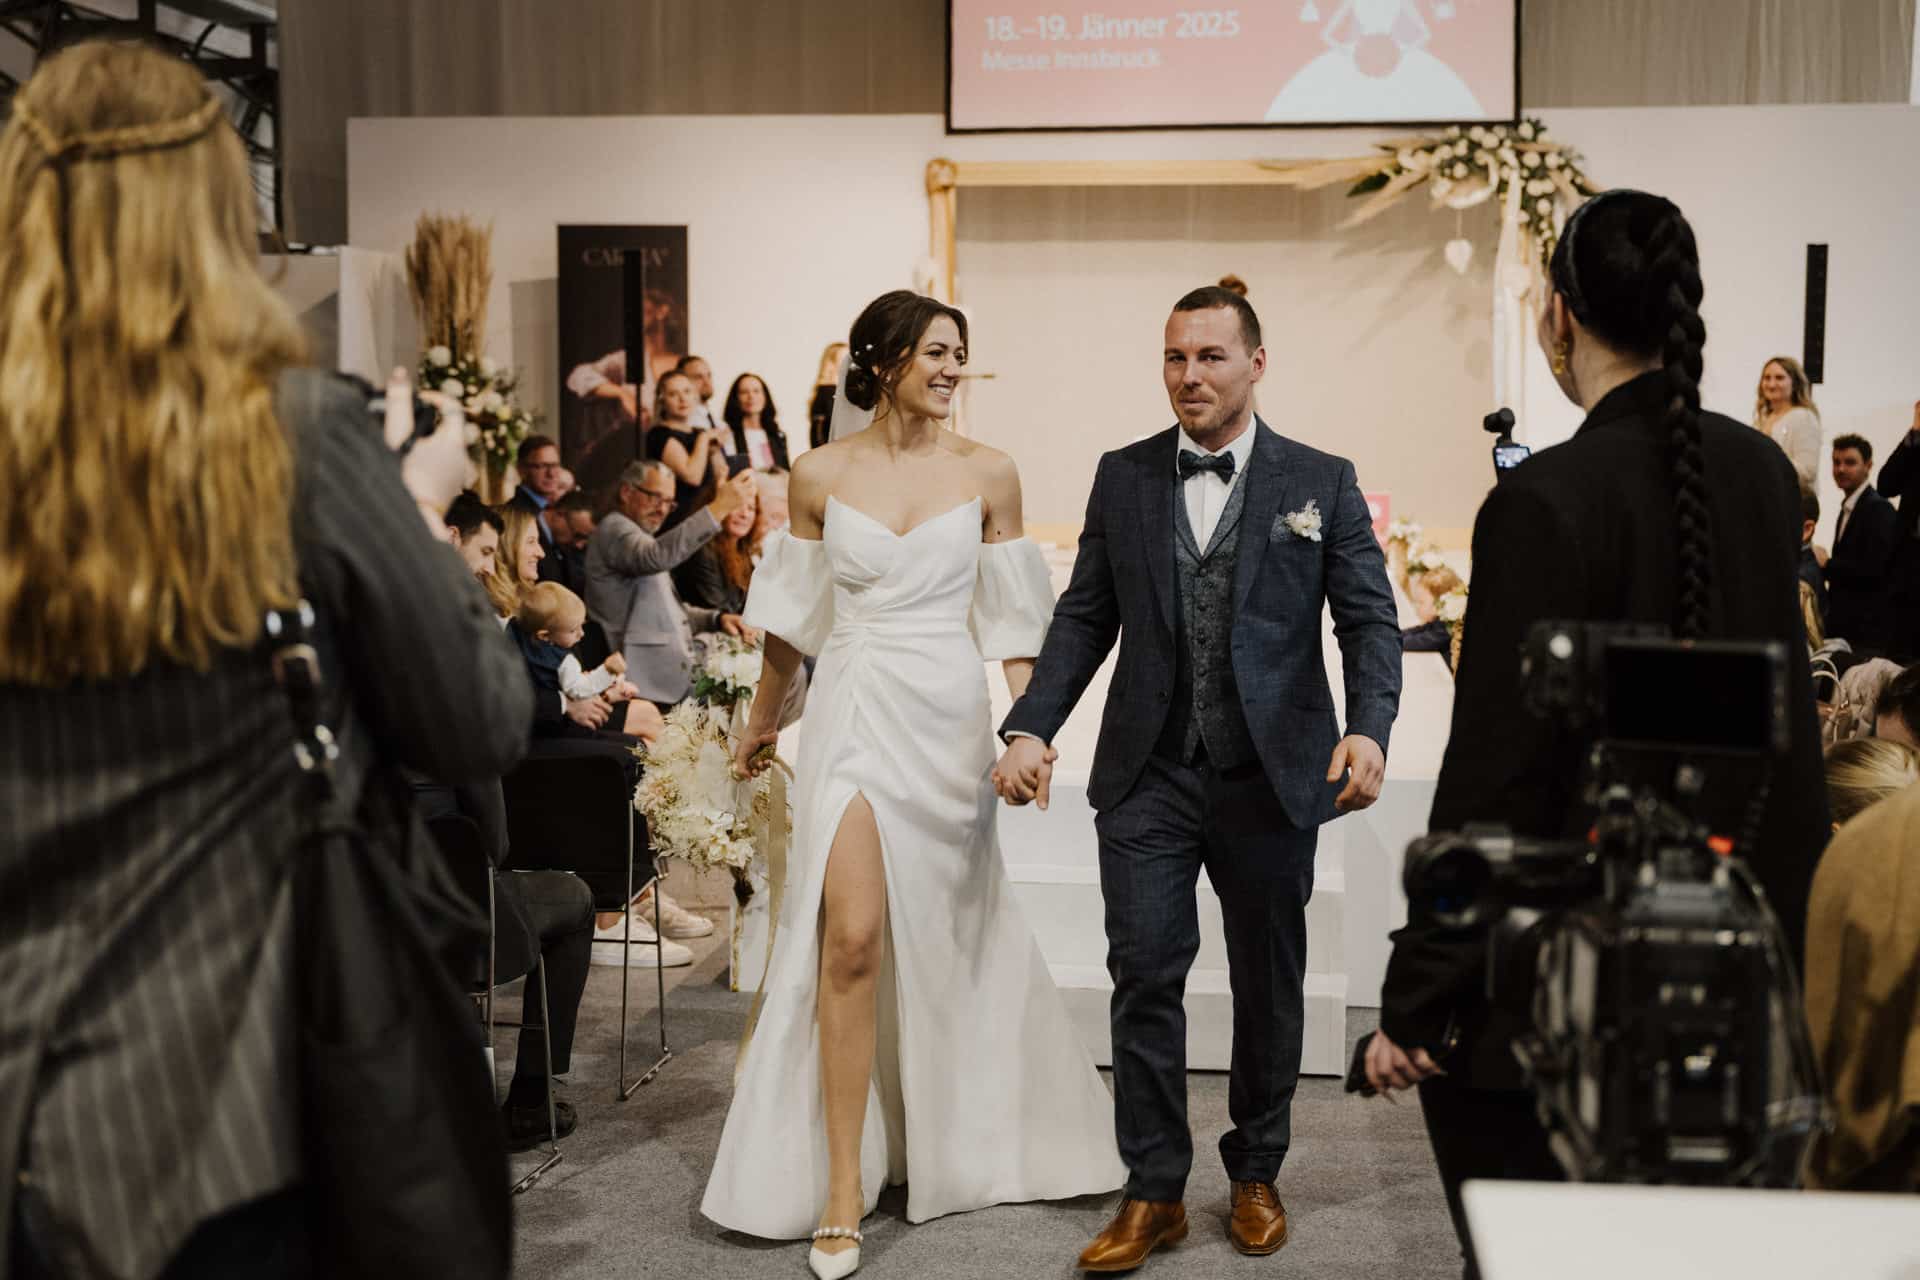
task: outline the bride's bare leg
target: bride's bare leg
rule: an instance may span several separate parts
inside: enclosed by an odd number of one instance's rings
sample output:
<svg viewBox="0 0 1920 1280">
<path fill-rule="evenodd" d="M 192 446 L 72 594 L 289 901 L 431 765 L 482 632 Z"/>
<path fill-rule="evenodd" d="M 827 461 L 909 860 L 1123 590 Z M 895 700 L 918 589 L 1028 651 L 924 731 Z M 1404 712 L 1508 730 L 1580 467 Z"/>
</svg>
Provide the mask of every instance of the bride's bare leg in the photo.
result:
<svg viewBox="0 0 1920 1280">
<path fill-rule="evenodd" d="M 828 1198 L 818 1225 L 825 1227 L 857 1227 L 865 1211 L 860 1162 L 863 1123 L 876 1049 L 876 984 L 883 955 L 886 893 L 880 842 L 872 808 L 858 793 L 846 810 L 832 845 L 824 882 L 817 1017 L 820 1031 L 824 1108 L 830 1165 Z M 852 1247 L 851 1239 L 826 1239 L 817 1243 L 824 1253 L 836 1253 Z"/>
</svg>

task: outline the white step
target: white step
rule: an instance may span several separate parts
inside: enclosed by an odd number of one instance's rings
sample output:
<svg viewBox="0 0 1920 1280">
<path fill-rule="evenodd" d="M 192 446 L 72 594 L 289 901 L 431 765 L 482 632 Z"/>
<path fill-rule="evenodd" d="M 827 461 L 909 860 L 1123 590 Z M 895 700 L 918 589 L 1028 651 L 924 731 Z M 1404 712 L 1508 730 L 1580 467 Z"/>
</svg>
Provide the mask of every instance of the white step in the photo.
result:
<svg viewBox="0 0 1920 1280">
<path fill-rule="evenodd" d="M 1341 974 L 1310 973 L 1305 980 L 1304 1025 L 1301 1073 L 1311 1075 L 1344 1075 L 1350 1049 L 1346 1042 L 1346 978 Z M 1189 976 L 1184 1001 L 1187 1017 L 1188 1069 L 1225 1071 L 1231 1066 L 1232 1018 L 1231 995 L 1224 972 L 1197 969 Z M 1112 1064 L 1109 1006 L 1113 987 L 1104 967 L 1053 964 L 1049 967 L 1075 1024 L 1097 1065 Z"/>
</svg>

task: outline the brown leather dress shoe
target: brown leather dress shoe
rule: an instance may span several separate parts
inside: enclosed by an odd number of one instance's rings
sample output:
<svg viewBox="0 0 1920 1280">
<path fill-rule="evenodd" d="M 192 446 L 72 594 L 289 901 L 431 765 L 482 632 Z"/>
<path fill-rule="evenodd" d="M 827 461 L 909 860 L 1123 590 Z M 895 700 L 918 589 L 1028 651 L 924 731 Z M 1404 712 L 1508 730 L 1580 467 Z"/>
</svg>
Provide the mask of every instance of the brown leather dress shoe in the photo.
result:
<svg viewBox="0 0 1920 1280">
<path fill-rule="evenodd" d="M 1086 1271 L 1106 1273 L 1130 1271 L 1140 1266 L 1155 1248 L 1181 1241 L 1189 1232 L 1183 1202 L 1153 1202 L 1125 1199 L 1111 1222 L 1081 1253 L 1077 1266 Z"/>
<path fill-rule="evenodd" d="M 1254 1181 L 1237 1181 L 1232 1184 L 1230 1205 L 1229 1234 L 1235 1248 L 1243 1254 L 1257 1256 L 1269 1255 L 1278 1251 L 1289 1241 L 1287 1215 L 1273 1184 Z"/>
</svg>

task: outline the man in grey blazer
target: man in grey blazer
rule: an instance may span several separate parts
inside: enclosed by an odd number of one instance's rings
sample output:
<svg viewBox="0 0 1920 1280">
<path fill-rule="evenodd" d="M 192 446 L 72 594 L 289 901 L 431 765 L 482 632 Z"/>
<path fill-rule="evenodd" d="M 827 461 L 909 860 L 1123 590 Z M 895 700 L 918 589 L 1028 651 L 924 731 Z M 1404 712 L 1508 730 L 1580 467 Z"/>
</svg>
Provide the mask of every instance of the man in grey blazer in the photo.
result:
<svg viewBox="0 0 1920 1280">
<path fill-rule="evenodd" d="M 714 538 L 726 518 L 754 497 L 754 474 L 746 471 L 719 487 L 712 502 L 666 533 L 658 532 L 676 505 L 674 475 L 664 464 L 655 461 L 630 463 L 620 478 L 617 507 L 597 527 L 587 547 L 585 600 L 590 617 L 604 629 L 611 651 L 623 654 L 627 663 L 626 679 L 639 689 L 640 695 L 665 707 L 682 700 L 690 690 L 693 668 L 693 634 L 721 630 L 736 636 L 749 634 L 738 615 L 687 605 L 675 589 L 669 572 Z"/>
<path fill-rule="evenodd" d="M 1287 1242 L 1287 1220 L 1274 1183 L 1287 1150 L 1303 1032 L 1306 922 L 1318 825 L 1376 800 L 1400 690 L 1400 633 L 1385 564 L 1351 463 L 1278 436 L 1254 415 L 1251 394 L 1267 363 L 1256 315 L 1240 296 L 1208 287 L 1181 298 L 1166 326 L 1164 377 L 1179 425 L 1100 459 L 1070 586 L 1060 600 L 1029 686 L 1001 727 L 1009 746 L 995 771 L 996 788 L 1013 803 L 1045 798 L 1055 754 L 1049 744 L 1117 640 L 1120 648 L 1090 775 L 1114 990 L 1111 1013 L 1118 1143 L 1131 1175 L 1120 1213 L 1079 1258 L 1088 1271 L 1128 1271 L 1188 1231 L 1182 1197 L 1193 1154 L 1186 1110 L 1184 984 L 1200 943 L 1194 890 L 1202 866 L 1221 901 L 1234 1002 L 1234 1038 L 1229 1103 L 1233 1128 L 1219 1144 L 1233 1188 L 1228 1233 L 1241 1253 L 1270 1255 Z M 1330 607 L 1344 662 L 1346 735 L 1338 731 L 1322 653 L 1322 603 Z"/>
</svg>

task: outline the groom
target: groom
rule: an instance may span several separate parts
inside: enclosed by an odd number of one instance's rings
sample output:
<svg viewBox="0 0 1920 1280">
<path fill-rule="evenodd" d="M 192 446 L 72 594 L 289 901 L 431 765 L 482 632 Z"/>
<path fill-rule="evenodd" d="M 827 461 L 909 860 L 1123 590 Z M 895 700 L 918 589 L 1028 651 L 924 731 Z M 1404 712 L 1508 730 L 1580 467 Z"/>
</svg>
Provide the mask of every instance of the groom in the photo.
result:
<svg viewBox="0 0 1920 1280">
<path fill-rule="evenodd" d="M 1267 367 L 1257 315 L 1237 293 L 1208 286 L 1179 300 L 1165 328 L 1164 379 L 1179 425 L 1100 459 L 1071 583 L 1059 602 L 1030 683 L 1000 729 L 1008 747 L 993 772 L 997 791 L 1012 803 L 1047 802 L 1056 734 L 1117 639 L 1121 642 L 1091 773 L 1113 990 L 1111 1020 L 1118 1143 L 1131 1175 L 1119 1213 L 1078 1260 L 1087 1271 L 1128 1271 L 1188 1231 L 1182 1196 L 1193 1155 L 1186 1109 L 1184 983 L 1199 946 L 1195 888 L 1202 866 L 1222 904 L 1235 1025 L 1228 1106 L 1234 1127 L 1219 1143 L 1232 1186 L 1229 1234 L 1241 1253 L 1271 1255 L 1288 1241 L 1286 1214 L 1273 1184 L 1286 1154 L 1302 1041 L 1307 906 L 1319 823 L 1376 800 L 1400 690 L 1400 630 L 1383 560 L 1351 463 L 1280 437 L 1253 414 L 1252 391 Z M 1321 649 L 1323 601 L 1330 606 L 1345 665 L 1347 737 L 1339 737 Z"/>
</svg>

